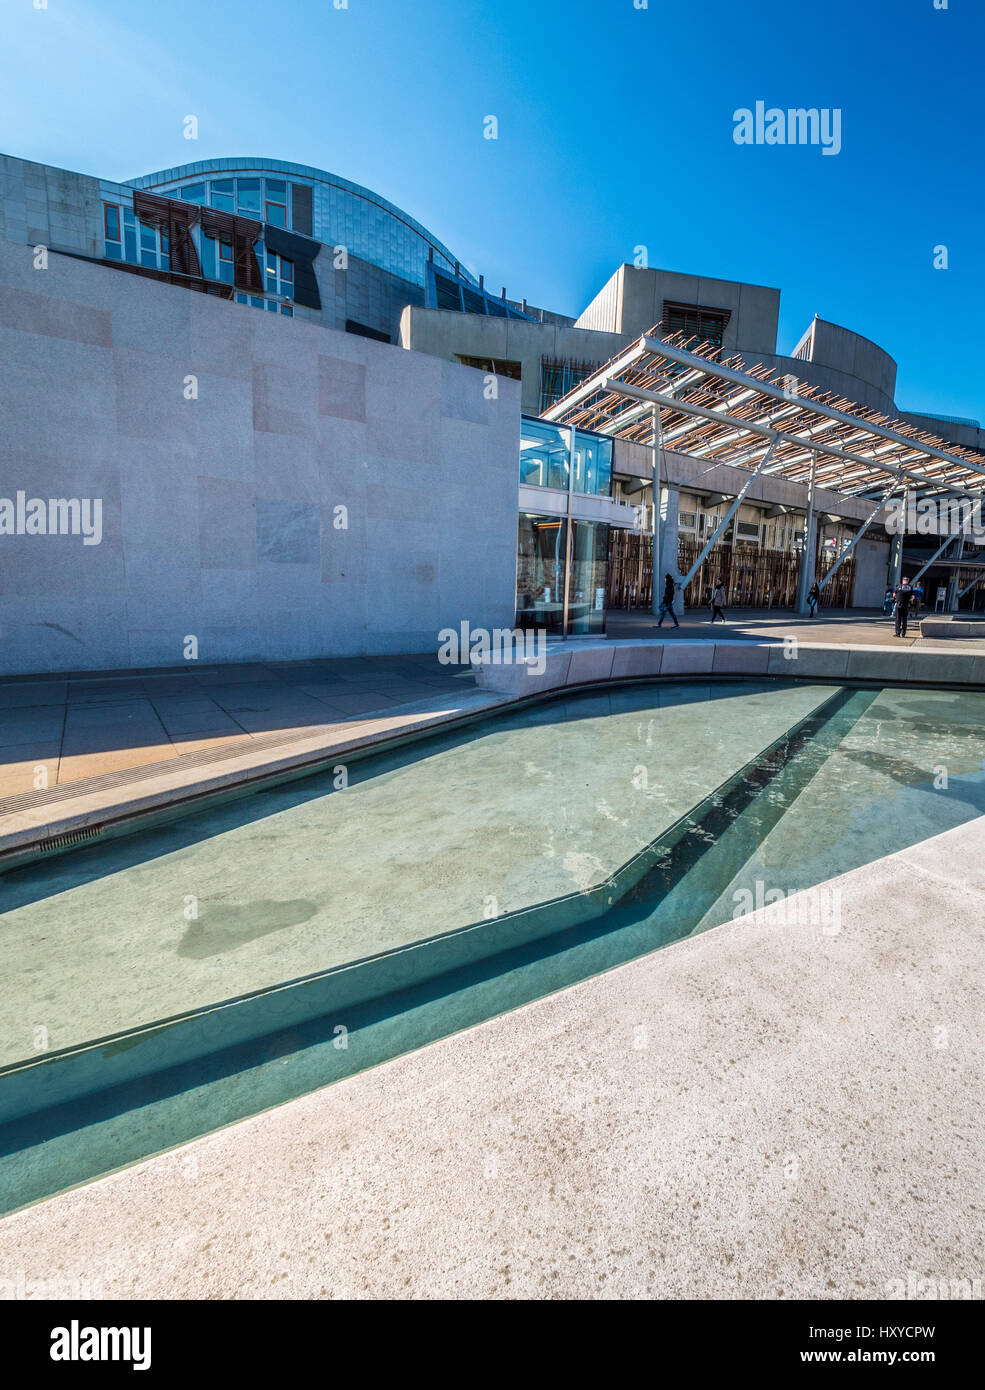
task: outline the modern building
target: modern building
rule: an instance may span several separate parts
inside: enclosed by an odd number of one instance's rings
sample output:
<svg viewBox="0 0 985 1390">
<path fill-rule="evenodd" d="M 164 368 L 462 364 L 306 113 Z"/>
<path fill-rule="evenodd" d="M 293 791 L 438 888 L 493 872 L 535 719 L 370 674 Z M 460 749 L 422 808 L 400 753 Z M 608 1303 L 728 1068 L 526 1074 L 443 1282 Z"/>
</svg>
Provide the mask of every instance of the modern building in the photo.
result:
<svg viewBox="0 0 985 1390">
<path fill-rule="evenodd" d="M 882 428 L 902 486 L 916 490 L 939 455 L 957 477 L 985 472 L 985 436 L 977 423 L 908 415 L 895 407 L 896 362 L 879 346 L 816 318 L 788 357 L 777 353 L 778 289 L 622 265 L 576 319 L 487 288 L 423 225 L 372 191 L 312 167 L 259 158 L 206 160 L 117 183 L 5 156 L 0 159 L 0 325 L 5 359 L 0 398 L 5 464 L 0 500 L 0 583 L 4 597 L 1 670 L 18 671 L 175 664 L 193 636 L 205 661 L 434 648 L 438 631 L 463 620 L 488 629 L 517 621 L 569 636 L 602 631 L 607 609 L 651 604 L 654 525 L 665 565 L 688 577 L 687 602 L 701 603 L 712 577 L 725 576 L 731 604 L 792 606 L 808 567 L 830 576 L 825 602 L 877 606 L 890 573 L 938 548 L 924 536 L 893 554 L 875 492 L 841 471 L 765 466 L 750 480 L 748 447 L 708 448 L 680 414 L 709 408 L 702 391 L 733 389 L 724 376 L 695 368 L 690 348 L 738 376 L 751 397 L 761 381 L 796 407 L 812 438 L 833 426 L 824 411 L 846 414 L 861 435 Z M 660 408 L 672 426 L 659 441 L 602 409 L 581 413 L 585 389 L 653 335 L 682 355 L 658 367 L 665 384 L 683 370 L 707 381 Z M 934 558 L 952 606 L 975 602 L 985 555 L 969 543 Z M 100 542 L 31 527 L 30 500 L 62 502 L 61 516 L 100 501 Z"/>
</svg>

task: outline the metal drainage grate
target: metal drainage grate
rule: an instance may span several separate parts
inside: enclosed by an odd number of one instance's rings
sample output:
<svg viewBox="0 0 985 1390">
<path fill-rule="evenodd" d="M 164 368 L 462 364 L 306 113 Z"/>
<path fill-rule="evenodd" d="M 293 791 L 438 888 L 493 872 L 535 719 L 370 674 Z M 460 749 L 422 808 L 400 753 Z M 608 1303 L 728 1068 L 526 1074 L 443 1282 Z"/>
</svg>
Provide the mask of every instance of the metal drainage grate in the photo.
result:
<svg viewBox="0 0 985 1390">
<path fill-rule="evenodd" d="M 104 825 L 96 825 L 69 832 L 63 833 L 38 842 L 35 852 L 42 854 L 57 851 L 67 847 L 100 838 L 104 833 Z"/>
</svg>

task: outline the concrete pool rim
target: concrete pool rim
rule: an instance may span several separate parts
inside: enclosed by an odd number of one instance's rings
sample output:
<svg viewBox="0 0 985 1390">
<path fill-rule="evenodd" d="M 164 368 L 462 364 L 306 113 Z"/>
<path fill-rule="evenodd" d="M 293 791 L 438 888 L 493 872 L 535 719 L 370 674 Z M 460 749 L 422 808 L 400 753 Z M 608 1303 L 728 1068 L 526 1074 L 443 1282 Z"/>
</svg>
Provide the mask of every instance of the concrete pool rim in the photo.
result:
<svg viewBox="0 0 985 1390">
<path fill-rule="evenodd" d="M 158 763 L 83 781 L 100 786 L 64 784 L 39 793 L 25 793 L 0 801 L 0 875 L 31 862 L 158 825 L 196 810 L 324 771 L 340 757 L 356 760 L 418 742 L 435 733 L 456 730 L 501 712 L 547 703 L 569 692 L 583 693 L 643 685 L 737 682 L 791 684 L 832 683 L 851 688 L 908 688 L 944 691 L 985 691 L 985 656 L 972 652 L 916 652 L 912 649 L 797 643 L 792 658 L 783 643 L 754 641 L 664 642 L 624 641 L 558 643 L 548 647 L 542 675 L 523 665 L 476 665 L 477 688 L 452 701 L 441 695 L 359 718 L 358 724 L 321 726 L 320 731 L 265 741 L 263 748 L 215 750 L 207 762 L 193 754 L 179 767 Z M 801 670 L 794 677 L 788 670 L 795 662 Z"/>
</svg>

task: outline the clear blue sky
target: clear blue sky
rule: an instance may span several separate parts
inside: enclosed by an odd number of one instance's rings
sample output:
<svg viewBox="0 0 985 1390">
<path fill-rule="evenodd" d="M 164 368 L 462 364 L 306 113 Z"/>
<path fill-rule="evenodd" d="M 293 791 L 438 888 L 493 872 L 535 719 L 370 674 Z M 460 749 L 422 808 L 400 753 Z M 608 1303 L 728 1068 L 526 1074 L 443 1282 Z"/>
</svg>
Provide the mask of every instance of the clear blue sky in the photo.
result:
<svg viewBox="0 0 985 1390">
<path fill-rule="evenodd" d="M 789 352 L 815 313 L 875 339 L 899 362 L 897 400 L 905 408 L 985 418 L 985 295 L 983 61 L 985 9 L 981 0 L 952 0 L 943 12 L 930 0 L 806 0 L 771 6 L 720 0 L 652 0 L 644 11 L 628 0 L 353 0 L 341 11 L 329 0 L 52 0 L 39 12 L 31 0 L 0 0 L 4 39 L 0 55 L 0 148 L 9 153 L 118 180 L 207 156 L 255 154 L 308 162 L 367 185 L 417 217 L 490 284 L 561 312 L 577 313 L 617 267 L 645 243 L 650 265 L 781 287 L 780 350 Z M 827 158 L 817 148 L 736 146 L 732 111 L 759 101 L 778 107 L 837 107 L 843 111 L 843 150 Z M 183 139 L 183 118 L 198 116 L 199 140 Z M 499 140 L 482 139 L 486 115 L 499 118 Z M 948 246 L 949 270 L 932 269 L 937 244 Z"/>
</svg>

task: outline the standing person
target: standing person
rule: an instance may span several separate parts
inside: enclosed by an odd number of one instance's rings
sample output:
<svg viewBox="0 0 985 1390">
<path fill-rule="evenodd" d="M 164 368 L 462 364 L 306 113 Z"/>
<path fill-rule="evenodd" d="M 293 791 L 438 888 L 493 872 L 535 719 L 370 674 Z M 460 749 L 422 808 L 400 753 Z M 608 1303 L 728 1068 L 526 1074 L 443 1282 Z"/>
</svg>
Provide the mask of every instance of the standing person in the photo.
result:
<svg viewBox="0 0 985 1390">
<path fill-rule="evenodd" d="M 911 611 L 914 617 L 919 617 L 920 609 L 924 592 L 922 583 L 918 580 L 913 585 L 911 589 L 912 597 Z"/>
<path fill-rule="evenodd" d="M 673 607 L 676 589 L 676 585 L 671 573 L 666 573 L 665 578 L 665 585 L 661 603 L 659 620 L 656 626 L 661 627 L 665 616 L 670 616 L 673 620 L 675 628 L 680 626 Z"/>
<path fill-rule="evenodd" d="M 820 596 L 820 588 L 816 579 L 807 596 L 807 600 L 812 618 L 816 616 L 817 608 Z"/>
<path fill-rule="evenodd" d="M 893 591 L 893 609 L 895 620 L 895 636 L 905 638 L 907 630 L 907 621 L 913 597 L 909 579 L 905 578 L 899 586 Z"/>
<path fill-rule="evenodd" d="M 720 616 L 723 623 L 727 621 L 724 608 L 726 598 L 724 585 L 720 578 L 716 583 L 711 592 L 710 602 L 711 610 L 711 623 L 715 621 L 716 616 Z"/>
<path fill-rule="evenodd" d="M 894 591 L 892 587 L 887 586 L 885 591 L 883 611 L 884 615 L 888 614 L 892 611 Z"/>
</svg>

